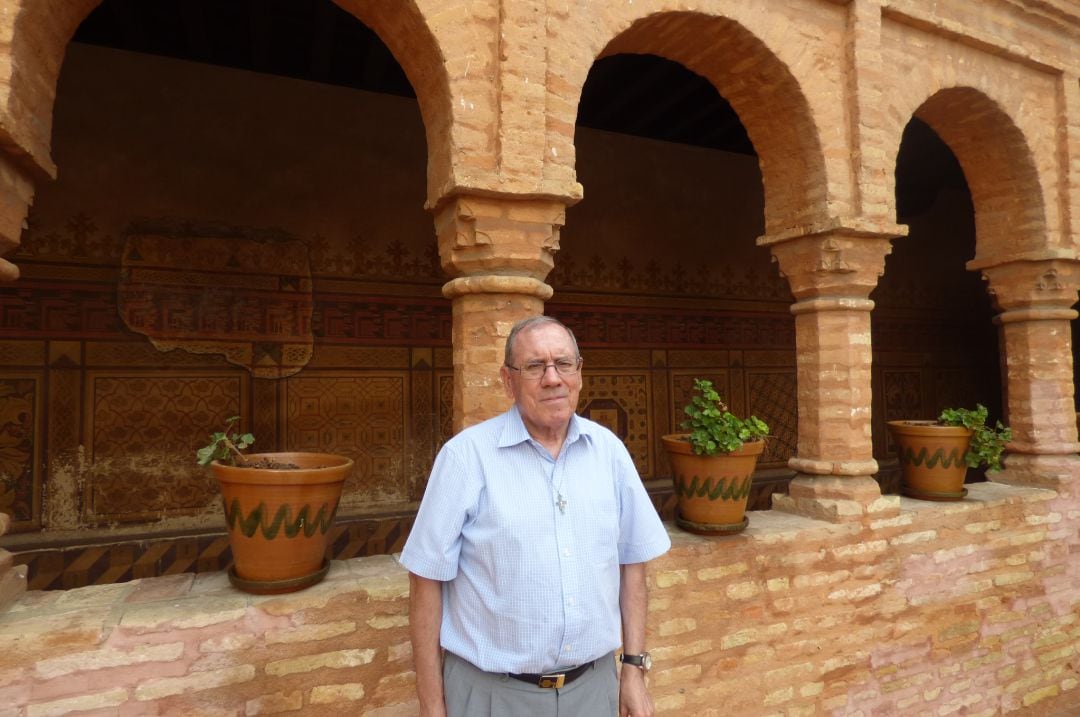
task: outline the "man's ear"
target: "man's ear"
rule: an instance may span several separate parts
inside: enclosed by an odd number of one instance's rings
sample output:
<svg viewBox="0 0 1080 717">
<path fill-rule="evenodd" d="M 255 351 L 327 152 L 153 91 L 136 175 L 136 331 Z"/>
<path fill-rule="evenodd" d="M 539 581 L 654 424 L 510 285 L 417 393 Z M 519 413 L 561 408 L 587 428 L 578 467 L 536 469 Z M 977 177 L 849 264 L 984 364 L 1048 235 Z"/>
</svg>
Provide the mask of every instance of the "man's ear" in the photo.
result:
<svg viewBox="0 0 1080 717">
<path fill-rule="evenodd" d="M 500 367 L 500 375 L 505 393 L 508 398 L 512 400 L 516 400 L 511 382 L 510 370 L 504 365 Z"/>
</svg>

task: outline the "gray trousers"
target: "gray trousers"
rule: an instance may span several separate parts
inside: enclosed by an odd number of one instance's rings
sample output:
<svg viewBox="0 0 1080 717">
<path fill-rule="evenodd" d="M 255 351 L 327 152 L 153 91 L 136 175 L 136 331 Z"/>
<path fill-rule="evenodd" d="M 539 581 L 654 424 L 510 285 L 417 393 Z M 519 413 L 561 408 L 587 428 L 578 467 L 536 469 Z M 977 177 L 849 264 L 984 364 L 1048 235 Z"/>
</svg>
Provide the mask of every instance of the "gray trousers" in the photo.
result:
<svg viewBox="0 0 1080 717">
<path fill-rule="evenodd" d="M 509 677 L 504 674 L 483 672 L 467 661 L 447 651 L 443 666 L 444 691 L 448 717 L 617 717 L 619 692 L 614 655 L 609 655 L 596 661 L 595 666 L 561 689 L 544 689 Z"/>
</svg>

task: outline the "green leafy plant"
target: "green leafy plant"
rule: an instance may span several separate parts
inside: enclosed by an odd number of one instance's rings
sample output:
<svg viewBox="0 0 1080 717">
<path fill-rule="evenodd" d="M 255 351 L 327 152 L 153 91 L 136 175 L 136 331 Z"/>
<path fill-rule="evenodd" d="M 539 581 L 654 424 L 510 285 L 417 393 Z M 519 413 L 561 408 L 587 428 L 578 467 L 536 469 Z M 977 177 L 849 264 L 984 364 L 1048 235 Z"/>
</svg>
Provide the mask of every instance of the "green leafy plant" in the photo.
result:
<svg viewBox="0 0 1080 717">
<path fill-rule="evenodd" d="M 718 453 L 729 453 L 740 449 L 745 442 L 754 441 L 765 438 L 768 434 L 769 429 L 766 423 L 754 415 L 746 419 L 741 419 L 731 413 L 715 389 L 711 381 L 704 379 L 695 379 L 694 384 L 695 393 L 684 410 L 688 418 L 681 424 L 682 428 L 690 431 L 688 439 L 695 453 L 699 455 L 714 455 Z"/>
<path fill-rule="evenodd" d="M 976 409 L 948 408 L 942 411 L 938 419 L 941 425 L 963 427 L 973 431 L 972 440 L 965 458 L 966 465 L 973 468 L 984 464 L 991 471 L 1001 470 L 1001 456 L 1005 448 L 1005 444 L 1012 439 L 1011 429 L 1003 425 L 999 419 L 993 428 L 987 425 L 988 409 L 981 404 L 976 404 Z"/>
<path fill-rule="evenodd" d="M 255 440 L 251 433 L 242 434 L 232 429 L 239 420 L 239 416 L 232 416 L 226 420 L 225 430 L 221 432 L 215 432 L 210 435 L 210 443 L 206 446 L 197 450 L 197 463 L 205 467 L 215 460 L 228 465 L 247 464 L 247 459 L 241 451 L 251 446 Z"/>
</svg>

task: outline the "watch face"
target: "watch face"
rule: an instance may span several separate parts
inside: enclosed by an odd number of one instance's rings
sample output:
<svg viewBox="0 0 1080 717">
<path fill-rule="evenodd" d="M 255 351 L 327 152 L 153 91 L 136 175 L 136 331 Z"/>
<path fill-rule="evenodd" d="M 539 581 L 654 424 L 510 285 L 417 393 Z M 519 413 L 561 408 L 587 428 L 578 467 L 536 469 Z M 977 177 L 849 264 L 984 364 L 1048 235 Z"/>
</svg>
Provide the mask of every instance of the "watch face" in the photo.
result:
<svg viewBox="0 0 1080 717">
<path fill-rule="evenodd" d="M 621 655 L 621 661 L 627 664 L 638 667 L 647 672 L 652 668 L 652 660 L 649 653 L 643 653 L 638 655 Z"/>
</svg>

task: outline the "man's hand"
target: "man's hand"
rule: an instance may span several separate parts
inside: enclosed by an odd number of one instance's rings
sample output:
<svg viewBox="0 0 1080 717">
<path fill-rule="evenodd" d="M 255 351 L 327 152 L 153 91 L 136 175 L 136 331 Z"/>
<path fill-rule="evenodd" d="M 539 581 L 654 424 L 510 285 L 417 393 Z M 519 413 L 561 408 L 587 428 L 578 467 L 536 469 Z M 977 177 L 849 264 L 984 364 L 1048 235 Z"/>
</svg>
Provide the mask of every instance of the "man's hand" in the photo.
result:
<svg viewBox="0 0 1080 717">
<path fill-rule="evenodd" d="M 637 666 L 623 665 L 621 671 L 619 705 L 619 717 L 654 717 L 654 705 L 646 689 L 644 674 Z"/>
</svg>

